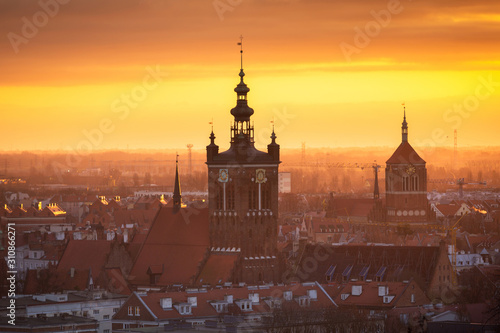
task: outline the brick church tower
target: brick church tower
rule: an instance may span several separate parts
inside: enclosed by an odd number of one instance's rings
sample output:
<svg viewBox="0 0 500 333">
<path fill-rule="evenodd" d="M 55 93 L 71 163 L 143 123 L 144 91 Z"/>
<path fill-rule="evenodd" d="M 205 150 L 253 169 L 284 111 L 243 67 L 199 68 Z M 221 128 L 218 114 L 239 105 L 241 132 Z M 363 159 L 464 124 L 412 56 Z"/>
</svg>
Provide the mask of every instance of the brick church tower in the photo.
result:
<svg viewBox="0 0 500 333">
<path fill-rule="evenodd" d="M 426 163 L 417 153 L 412 147 L 408 141 L 408 125 L 406 121 L 406 114 L 404 109 L 404 119 L 402 125 L 402 142 L 390 158 L 386 162 L 385 176 L 386 178 L 386 216 L 388 222 L 425 222 L 430 221 L 432 213 L 427 198 L 427 176 Z"/>
<path fill-rule="evenodd" d="M 237 95 L 237 104 L 231 111 L 234 121 L 231 127 L 231 135 L 230 148 L 226 151 L 219 153 L 219 147 L 215 143 L 215 136 L 212 129 L 207 152 L 210 232 L 210 243 L 211 251 L 222 252 L 239 253 L 239 259 L 233 272 L 234 282 L 258 283 L 279 281 L 281 277 L 277 249 L 278 187 L 278 167 L 280 163 L 280 148 L 276 141 L 276 136 L 273 130 L 267 152 L 257 150 L 254 145 L 254 128 L 249 119 L 255 111 L 248 106 L 247 95 L 250 90 L 244 82 L 245 74 L 241 63 L 240 81 L 234 90 Z"/>
</svg>

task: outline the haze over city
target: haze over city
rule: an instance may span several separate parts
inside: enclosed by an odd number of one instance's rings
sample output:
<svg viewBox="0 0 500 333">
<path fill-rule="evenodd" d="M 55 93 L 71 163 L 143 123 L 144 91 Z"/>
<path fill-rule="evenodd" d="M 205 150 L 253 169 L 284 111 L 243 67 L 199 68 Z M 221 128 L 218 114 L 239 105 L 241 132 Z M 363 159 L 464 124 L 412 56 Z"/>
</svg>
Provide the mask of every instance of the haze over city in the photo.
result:
<svg viewBox="0 0 500 333">
<path fill-rule="evenodd" d="M 499 29 L 500 5 L 495 1 L 454 2 L 446 1 L 254 1 L 171 1 L 63 1 L 45 11 L 37 1 L 1 1 L 0 95 L 3 129 L 2 150 L 82 150 L 90 148 L 81 142 L 105 121 L 103 138 L 95 137 L 90 149 L 149 149 L 178 148 L 190 143 L 202 150 L 208 141 L 209 123 L 214 118 L 214 130 L 220 142 L 228 142 L 229 111 L 240 62 L 237 43 L 242 34 L 245 51 L 244 65 L 251 104 L 256 111 L 254 121 L 262 140 L 256 135 L 258 144 L 264 145 L 270 133 L 270 121 L 275 120 L 279 140 L 284 148 L 299 148 L 303 141 L 310 147 L 392 146 L 398 136 L 397 128 L 402 115 L 402 102 L 406 103 L 414 146 L 453 146 L 453 130 L 459 130 L 459 146 L 497 145 L 500 137 L 495 125 L 500 122 Z"/>
<path fill-rule="evenodd" d="M 0 332 L 124 333 L 129 332 L 264 332 L 268 333 L 345 332 L 498 332 L 500 325 L 500 133 L 500 3 L 496 0 L 378 0 L 374 1 L 276 0 L 58 0 L 16 1 L 0 0 L 0 245 Z"/>
</svg>

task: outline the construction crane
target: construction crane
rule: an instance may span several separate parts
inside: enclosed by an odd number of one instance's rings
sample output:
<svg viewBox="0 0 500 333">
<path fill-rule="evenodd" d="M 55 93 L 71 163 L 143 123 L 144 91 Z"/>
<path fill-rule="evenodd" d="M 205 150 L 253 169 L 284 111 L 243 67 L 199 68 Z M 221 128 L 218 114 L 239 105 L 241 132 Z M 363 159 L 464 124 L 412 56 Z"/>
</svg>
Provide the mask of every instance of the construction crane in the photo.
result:
<svg viewBox="0 0 500 333">
<path fill-rule="evenodd" d="M 486 185 L 486 181 L 475 181 L 465 182 L 465 178 L 459 178 L 456 183 L 459 187 L 459 197 L 462 198 L 463 198 L 463 185 Z"/>
<path fill-rule="evenodd" d="M 451 262 L 452 268 L 452 283 L 454 286 L 457 285 L 457 268 L 456 264 L 457 260 L 456 239 L 456 234 L 458 227 L 459 222 L 469 213 L 466 212 L 465 214 L 461 216 L 453 226 L 446 229 L 450 232 L 452 244 L 452 258 Z"/>
<path fill-rule="evenodd" d="M 463 185 L 487 185 L 486 181 L 470 181 L 466 182 L 464 178 L 460 178 L 456 179 L 452 178 L 446 178 L 444 179 L 430 179 L 429 178 L 428 183 L 442 184 L 454 185 L 458 185 L 459 189 L 459 197 L 463 199 Z"/>
<path fill-rule="evenodd" d="M 333 163 L 326 162 L 308 163 L 303 163 L 299 165 L 293 164 L 284 164 L 284 166 L 291 167 L 313 167 L 334 168 L 355 169 L 359 169 L 363 170 L 366 168 L 373 168 L 375 177 L 374 190 L 374 199 L 379 199 L 378 173 L 379 169 L 383 166 L 377 164 L 376 160 L 372 163 L 345 163 L 341 162 Z"/>
<path fill-rule="evenodd" d="M 192 174 L 192 152 L 193 144 L 187 144 L 188 152 L 188 162 L 189 162 L 188 166 L 189 176 L 193 175 Z"/>
</svg>

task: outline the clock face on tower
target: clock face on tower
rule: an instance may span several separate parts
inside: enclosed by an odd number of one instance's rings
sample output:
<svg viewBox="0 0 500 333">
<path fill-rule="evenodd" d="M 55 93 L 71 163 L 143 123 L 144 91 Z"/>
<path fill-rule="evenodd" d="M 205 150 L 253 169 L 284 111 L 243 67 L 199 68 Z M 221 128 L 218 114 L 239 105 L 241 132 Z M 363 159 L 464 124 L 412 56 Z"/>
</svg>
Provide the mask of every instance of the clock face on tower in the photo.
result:
<svg viewBox="0 0 500 333">
<path fill-rule="evenodd" d="M 413 175 L 416 171 L 416 170 L 415 166 L 414 166 L 410 164 L 406 169 L 407 170 L 405 170 L 408 175 Z"/>
<path fill-rule="evenodd" d="M 228 169 L 219 169 L 219 182 L 227 182 L 228 180 Z"/>
<path fill-rule="evenodd" d="M 265 174 L 265 170 L 263 169 L 257 169 L 256 172 L 256 183 L 264 183 L 266 181 Z"/>
</svg>

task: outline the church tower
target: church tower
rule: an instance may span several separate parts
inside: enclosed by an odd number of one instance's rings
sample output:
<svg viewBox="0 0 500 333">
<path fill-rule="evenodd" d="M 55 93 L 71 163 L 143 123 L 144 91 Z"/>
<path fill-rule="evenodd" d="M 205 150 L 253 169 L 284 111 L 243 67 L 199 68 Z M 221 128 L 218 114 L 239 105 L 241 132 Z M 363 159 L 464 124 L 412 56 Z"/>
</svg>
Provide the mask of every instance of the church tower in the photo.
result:
<svg viewBox="0 0 500 333">
<path fill-rule="evenodd" d="M 276 282 L 280 280 L 277 247 L 278 185 L 278 172 L 280 148 L 276 141 L 276 136 L 273 130 L 267 152 L 257 150 L 254 145 L 254 127 L 249 120 L 255 111 L 248 106 L 247 94 L 250 90 L 244 82 L 243 62 L 241 60 L 240 81 L 234 90 L 237 96 L 236 106 L 230 111 L 234 119 L 231 129 L 230 146 L 228 150 L 220 153 L 213 131 L 210 135 L 210 143 L 207 148 L 210 236 L 211 252 L 239 252 L 239 259 L 233 274 L 235 282 L 257 283 Z"/>
<path fill-rule="evenodd" d="M 406 113 L 404 108 L 404 116 L 402 126 L 402 142 L 390 158 L 387 160 L 385 172 L 386 176 L 386 217 L 389 222 L 425 222 L 430 220 L 431 216 L 430 208 L 427 198 L 427 176 L 426 163 L 417 153 L 412 147 L 408 141 L 408 124 L 406 120 Z"/>
</svg>

